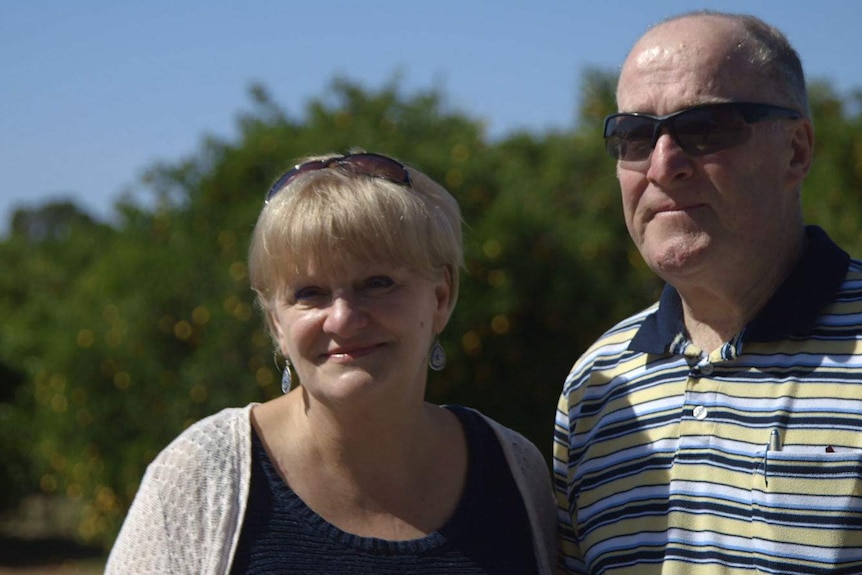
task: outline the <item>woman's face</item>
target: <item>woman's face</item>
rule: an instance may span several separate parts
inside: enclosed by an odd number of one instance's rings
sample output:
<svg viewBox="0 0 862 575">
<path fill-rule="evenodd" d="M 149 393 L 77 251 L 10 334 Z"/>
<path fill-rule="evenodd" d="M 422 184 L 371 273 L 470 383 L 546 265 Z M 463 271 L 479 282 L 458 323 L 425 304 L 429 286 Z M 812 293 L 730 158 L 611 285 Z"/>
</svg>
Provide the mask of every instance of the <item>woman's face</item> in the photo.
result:
<svg viewBox="0 0 862 575">
<path fill-rule="evenodd" d="M 281 353 L 291 361 L 304 388 L 312 398 L 330 403 L 348 400 L 354 402 L 364 397 L 392 400 L 424 400 L 428 352 L 435 336 L 443 329 L 449 318 L 450 278 L 448 273 L 441 273 L 438 279 L 431 279 L 405 268 L 364 262 L 345 255 L 340 265 L 323 270 L 311 264 L 306 271 L 293 279 L 273 304 L 271 315 Z"/>
</svg>

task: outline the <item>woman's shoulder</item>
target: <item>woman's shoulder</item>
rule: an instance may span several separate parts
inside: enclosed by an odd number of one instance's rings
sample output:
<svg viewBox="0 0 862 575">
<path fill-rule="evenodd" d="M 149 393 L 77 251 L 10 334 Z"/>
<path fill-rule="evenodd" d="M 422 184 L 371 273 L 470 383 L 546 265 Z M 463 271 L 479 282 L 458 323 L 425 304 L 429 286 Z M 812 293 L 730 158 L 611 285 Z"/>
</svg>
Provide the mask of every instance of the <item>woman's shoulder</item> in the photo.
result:
<svg viewBox="0 0 862 575">
<path fill-rule="evenodd" d="M 183 573 L 214 573 L 216 568 L 204 566 L 220 560 L 222 540 L 242 517 L 250 465 L 250 406 L 222 410 L 191 425 L 162 450 L 148 466 L 109 560 L 108 573 L 158 573 L 175 572 L 168 565 L 184 565 Z"/>
<path fill-rule="evenodd" d="M 489 416 L 474 408 L 457 405 L 446 405 L 448 409 L 466 412 L 485 421 L 495 433 L 509 460 L 514 456 L 521 465 L 531 467 L 537 465 L 546 466 L 544 459 L 536 445 L 517 431 L 501 423 Z"/>
<path fill-rule="evenodd" d="M 189 473 L 203 473 L 207 470 L 223 470 L 234 465 L 236 460 L 244 451 L 243 446 L 250 442 L 251 427 L 250 418 L 250 410 L 253 404 L 239 408 L 227 408 L 197 421 L 180 433 L 168 446 L 163 449 L 150 465 L 148 471 L 156 477 L 164 477 L 178 472 Z"/>
</svg>

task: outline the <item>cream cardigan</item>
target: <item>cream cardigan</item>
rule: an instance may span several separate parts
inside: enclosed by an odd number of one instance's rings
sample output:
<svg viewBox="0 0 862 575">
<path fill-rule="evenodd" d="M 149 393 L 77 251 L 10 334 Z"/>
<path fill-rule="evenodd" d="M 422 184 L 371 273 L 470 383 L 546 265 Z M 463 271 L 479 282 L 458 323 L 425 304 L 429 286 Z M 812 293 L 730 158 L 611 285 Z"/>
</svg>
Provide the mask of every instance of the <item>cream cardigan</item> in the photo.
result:
<svg viewBox="0 0 862 575">
<path fill-rule="evenodd" d="M 149 466 L 107 561 L 105 575 L 228 575 L 238 542 L 248 499 L 251 471 L 251 404 L 243 408 L 229 408 L 197 422 L 177 437 Z M 485 416 L 497 435 L 514 478 L 524 500 L 531 527 L 539 575 L 551 575 L 556 557 L 556 508 L 547 465 L 536 447 L 518 433 Z"/>
</svg>

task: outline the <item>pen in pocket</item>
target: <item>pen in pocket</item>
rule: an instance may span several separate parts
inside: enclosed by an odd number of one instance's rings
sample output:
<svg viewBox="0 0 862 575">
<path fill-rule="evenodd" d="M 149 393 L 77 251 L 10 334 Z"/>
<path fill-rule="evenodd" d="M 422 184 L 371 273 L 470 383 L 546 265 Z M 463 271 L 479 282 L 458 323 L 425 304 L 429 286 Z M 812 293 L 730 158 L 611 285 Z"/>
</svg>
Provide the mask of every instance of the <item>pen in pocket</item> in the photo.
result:
<svg viewBox="0 0 862 575">
<path fill-rule="evenodd" d="M 782 445 L 780 433 L 777 429 L 773 428 L 770 433 L 769 441 L 768 446 L 768 450 L 775 451 L 782 451 Z"/>
<path fill-rule="evenodd" d="M 768 456 L 770 451 L 782 451 L 782 443 L 780 433 L 775 427 L 770 432 L 769 440 L 765 447 L 762 464 L 763 469 L 762 469 L 765 485 L 768 486 Z"/>
</svg>

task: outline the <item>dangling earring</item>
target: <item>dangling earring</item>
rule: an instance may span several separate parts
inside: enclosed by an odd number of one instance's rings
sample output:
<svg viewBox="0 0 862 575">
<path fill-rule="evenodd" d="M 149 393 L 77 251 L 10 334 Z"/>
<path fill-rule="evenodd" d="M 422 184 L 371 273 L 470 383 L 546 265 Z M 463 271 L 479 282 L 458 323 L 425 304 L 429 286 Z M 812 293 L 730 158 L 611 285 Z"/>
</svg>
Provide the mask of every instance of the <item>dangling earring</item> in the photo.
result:
<svg viewBox="0 0 862 575">
<path fill-rule="evenodd" d="M 446 356 L 445 351 L 439 341 L 439 337 L 436 337 L 430 351 L 429 358 L 429 367 L 435 371 L 440 371 L 446 366 Z"/>
<path fill-rule="evenodd" d="M 291 366 L 290 361 L 285 357 L 285 367 L 282 373 L 282 377 L 281 386 L 283 393 L 287 393 L 290 391 L 292 383 Z"/>
</svg>

